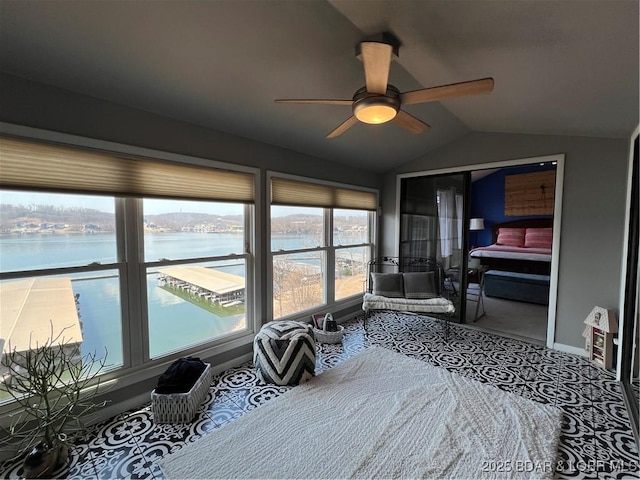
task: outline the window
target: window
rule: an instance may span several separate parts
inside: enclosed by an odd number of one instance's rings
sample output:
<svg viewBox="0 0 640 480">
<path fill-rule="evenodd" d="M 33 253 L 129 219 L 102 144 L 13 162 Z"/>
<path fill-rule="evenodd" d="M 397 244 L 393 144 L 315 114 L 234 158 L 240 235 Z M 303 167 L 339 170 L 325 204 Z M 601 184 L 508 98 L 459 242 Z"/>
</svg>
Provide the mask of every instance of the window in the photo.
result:
<svg viewBox="0 0 640 480">
<path fill-rule="evenodd" d="M 271 208 L 271 242 L 273 254 L 272 270 L 273 274 L 273 308 L 274 318 L 278 318 L 323 304 L 326 298 L 325 281 L 325 231 L 324 212 L 322 208 L 275 206 Z"/>
<path fill-rule="evenodd" d="M 363 292 L 366 278 L 366 266 L 371 257 L 370 211 L 362 210 L 333 209 L 333 227 L 332 244 L 335 248 L 335 299 L 340 300 Z"/>
<path fill-rule="evenodd" d="M 107 354 L 107 365 L 111 368 L 122 367 L 123 361 L 120 280 L 123 274 L 123 263 L 119 261 L 116 228 L 116 202 L 113 197 L 9 191 L 1 190 L 0 195 L 0 249 L 2 253 L 0 291 L 0 328 L 3 357 L 9 351 L 27 352 L 32 346 L 59 335 L 72 344 L 79 343 L 82 356 L 95 352 L 99 358 Z"/>
<path fill-rule="evenodd" d="M 197 159 L 155 160 L 0 136 L 0 250 L 0 345 L 3 355 L 11 348 L 27 351 L 32 343 L 63 331 L 65 339 L 81 344 L 81 354 L 107 352 L 107 364 L 116 377 L 119 369 L 134 367 L 161 357 L 210 348 L 223 339 L 250 336 L 253 324 L 253 210 L 255 173 L 201 166 Z"/>
<path fill-rule="evenodd" d="M 343 301 L 363 294 L 366 265 L 372 254 L 373 246 L 372 237 L 375 207 L 378 200 L 373 192 L 273 176 L 271 180 L 271 199 L 270 220 L 271 226 L 272 294 L 273 318 L 279 318 L 321 309 L 330 310 L 336 301 Z"/>
<path fill-rule="evenodd" d="M 149 349 L 151 358 L 183 350 L 247 328 L 246 307 L 246 296 L 247 260 L 245 231 L 246 223 L 244 206 L 239 204 L 146 199 L 143 204 L 144 220 L 144 252 L 146 276 L 148 315 Z"/>
</svg>

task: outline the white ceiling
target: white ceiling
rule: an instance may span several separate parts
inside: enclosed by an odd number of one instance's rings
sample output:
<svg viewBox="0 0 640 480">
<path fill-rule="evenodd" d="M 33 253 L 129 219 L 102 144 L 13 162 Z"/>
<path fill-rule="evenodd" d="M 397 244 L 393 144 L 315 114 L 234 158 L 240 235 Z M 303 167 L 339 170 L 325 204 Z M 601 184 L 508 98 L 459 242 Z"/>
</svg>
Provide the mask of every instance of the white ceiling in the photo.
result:
<svg viewBox="0 0 640 480">
<path fill-rule="evenodd" d="M 638 123 L 639 85 L 639 1 L 635 0 L 327 0 L 86 1 L 0 0 L 0 71 L 140 109 L 377 172 L 389 170 L 472 131 L 615 137 L 627 137 Z M 493 94 L 405 107 L 408 112 L 433 126 L 426 134 L 413 135 L 392 124 L 374 126 L 358 124 L 336 140 L 323 137 L 351 114 L 350 107 L 340 106 L 274 104 L 275 98 L 350 98 L 364 83 L 362 64 L 354 57 L 355 46 L 363 37 L 384 31 L 393 32 L 402 42 L 399 59 L 391 67 L 390 82 L 403 91 L 493 76 L 495 83 Z"/>
</svg>

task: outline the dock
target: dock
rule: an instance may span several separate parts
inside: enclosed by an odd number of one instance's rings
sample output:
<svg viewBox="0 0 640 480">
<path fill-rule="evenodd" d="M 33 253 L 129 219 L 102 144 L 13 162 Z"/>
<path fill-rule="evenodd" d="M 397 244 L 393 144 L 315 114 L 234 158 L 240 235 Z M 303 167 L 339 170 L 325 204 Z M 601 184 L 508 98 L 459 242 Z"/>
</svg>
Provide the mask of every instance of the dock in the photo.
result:
<svg viewBox="0 0 640 480">
<path fill-rule="evenodd" d="M 50 341 L 53 334 L 54 345 L 65 343 L 72 347 L 81 343 L 83 339 L 75 298 L 70 278 L 57 277 L 51 278 L 37 277 L 28 279 L 0 283 L 0 345 L 3 357 L 10 351 L 24 352 Z"/>
<path fill-rule="evenodd" d="M 201 266 L 178 266 L 158 270 L 159 281 L 178 288 L 184 289 L 215 302 L 219 303 L 223 306 L 237 305 L 244 300 L 245 286 L 245 281 L 244 277 Z"/>
</svg>

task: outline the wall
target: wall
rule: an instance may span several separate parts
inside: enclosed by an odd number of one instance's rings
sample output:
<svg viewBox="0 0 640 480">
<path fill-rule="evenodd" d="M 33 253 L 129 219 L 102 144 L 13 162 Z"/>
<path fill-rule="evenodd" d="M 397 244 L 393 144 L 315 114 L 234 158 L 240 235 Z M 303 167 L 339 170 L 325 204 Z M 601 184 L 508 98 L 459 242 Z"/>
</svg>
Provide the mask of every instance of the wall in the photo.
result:
<svg viewBox="0 0 640 480">
<path fill-rule="evenodd" d="M 470 203 L 470 217 L 484 218 L 485 230 L 470 233 L 471 246 L 484 246 L 492 243 L 492 228 L 495 224 L 523 219 L 534 218 L 530 216 L 505 216 L 505 176 L 510 175 L 556 169 L 550 165 L 541 166 L 537 164 L 518 167 L 503 168 L 473 182 Z M 536 215 L 535 218 L 552 218 L 552 215 Z"/>
<path fill-rule="evenodd" d="M 381 226 L 381 254 L 395 254 L 396 174 L 486 164 L 492 162 L 556 154 L 565 154 L 564 188 L 559 260 L 558 295 L 556 318 L 555 342 L 580 349 L 584 346 L 582 335 L 584 319 L 595 305 L 618 310 L 622 261 L 628 158 L 628 140 L 596 138 L 514 134 L 470 133 L 464 137 L 386 174 L 383 183 Z"/>
</svg>

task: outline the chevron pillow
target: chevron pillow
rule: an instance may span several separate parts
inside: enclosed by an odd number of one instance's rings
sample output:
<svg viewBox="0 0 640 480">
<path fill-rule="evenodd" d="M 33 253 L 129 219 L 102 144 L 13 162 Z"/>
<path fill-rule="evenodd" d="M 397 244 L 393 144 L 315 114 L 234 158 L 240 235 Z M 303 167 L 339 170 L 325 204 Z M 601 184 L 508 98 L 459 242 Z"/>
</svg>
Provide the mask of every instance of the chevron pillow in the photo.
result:
<svg viewBox="0 0 640 480">
<path fill-rule="evenodd" d="M 297 385 L 306 381 L 315 375 L 316 352 L 315 347 L 315 338 L 312 326 L 306 323 L 291 321 L 273 321 L 265 324 L 255 338 L 253 360 L 259 378 L 264 382 L 279 385 Z"/>
</svg>

